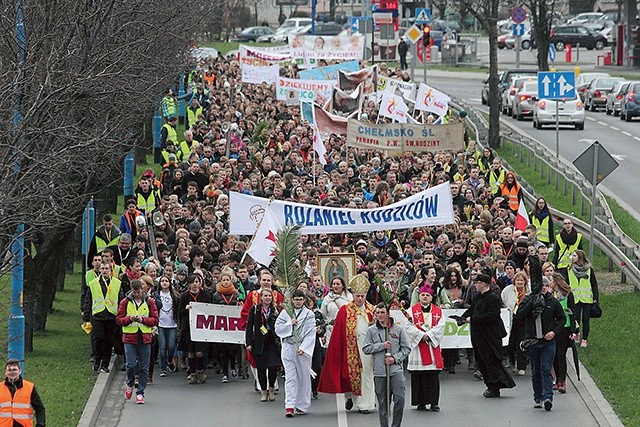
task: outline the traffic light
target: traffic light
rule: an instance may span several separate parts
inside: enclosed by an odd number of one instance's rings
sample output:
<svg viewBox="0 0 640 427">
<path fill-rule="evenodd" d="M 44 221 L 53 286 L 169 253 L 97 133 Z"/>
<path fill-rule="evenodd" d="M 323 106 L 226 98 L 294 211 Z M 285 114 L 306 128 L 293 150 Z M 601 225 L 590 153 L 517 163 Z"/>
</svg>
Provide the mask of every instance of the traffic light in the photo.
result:
<svg viewBox="0 0 640 427">
<path fill-rule="evenodd" d="M 424 25 L 423 28 L 423 38 L 422 36 L 423 45 L 426 47 L 430 45 L 430 32 L 431 30 L 430 25 Z"/>
</svg>

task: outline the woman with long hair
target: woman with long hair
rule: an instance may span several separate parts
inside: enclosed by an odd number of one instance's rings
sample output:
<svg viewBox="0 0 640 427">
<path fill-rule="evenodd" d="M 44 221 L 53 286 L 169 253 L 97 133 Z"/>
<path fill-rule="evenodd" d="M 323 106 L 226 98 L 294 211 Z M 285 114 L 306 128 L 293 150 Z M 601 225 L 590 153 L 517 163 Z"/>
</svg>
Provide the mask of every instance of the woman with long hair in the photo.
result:
<svg viewBox="0 0 640 427">
<path fill-rule="evenodd" d="M 245 339 L 246 349 L 253 357 L 261 390 L 261 402 L 275 401 L 275 385 L 277 373 L 282 364 L 278 344 L 278 338 L 275 334 L 275 322 L 279 313 L 275 303 L 273 291 L 263 287 L 260 291 L 260 303 L 250 308 L 245 331 Z"/>
<path fill-rule="evenodd" d="M 327 336 L 330 337 L 330 333 L 332 329 L 333 322 L 335 319 L 340 308 L 344 305 L 353 300 L 353 296 L 346 286 L 344 278 L 340 276 L 336 276 L 331 279 L 331 285 L 329 293 L 323 297 L 322 303 L 320 310 L 326 321 L 328 326 L 327 331 Z"/>
<path fill-rule="evenodd" d="M 446 271 L 444 277 L 440 280 L 448 297 L 452 308 L 456 309 L 463 308 L 464 297 L 466 289 L 464 286 L 463 279 L 459 269 L 452 266 L 449 266 Z M 442 354 L 444 362 L 444 369 L 448 371 L 451 374 L 455 374 L 455 368 L 459 358 L 458 353 L 458 349 L 443 349 Z"/>
<path fill-rule="evenodd" d="M 516 312 L 520 304 L 524 299 L 526 295 L 530 293 L 529 279 L 528 274 L 522 271 L 517 271 L 513 277 L 512 283 L 503 289 L 501 295 L 504 306 L 508 309 L 513 316 Z M 514 371 L 517 371 L 518 375 L 524 376 L 527 363 L 527 357 L 520 349 L 519 345 L 525 336 L 525 324 L 513 324 L 507 349 L 507 355 Z"/>
<path fill-rule="evenodd" d="M 566 317 L 566 322 L 562 331 L 556 338 L 556 350 L 554 362 L 554 368 L 556 379 L 554 387 L 561 393 L 566 393 L 566 378 L 567 370 L 566 353 L 571 344 L 571 339 L 576 337 L 578 331 L 574 317 L 575 303 L 574 296 L 569 285 L 559 273 L 553 273 L 553 279 L 554 293 L 564 310 Z"/>
<path fill-rule="evenodd" d="M 157 294 L 162 303 L 159 313 L 158 336 L 158 349 L 161 373 L 160 377 L 166 377 L 167 373 L 176 371 L 177 364 L 174 358 L 176 343 L 178 321 L 177 316 L 177 308 L 180 297 L 179 293 L 173 288 L 171 279 L 166 275 L 162 275 L 159 280 L 159 287 Z"/>
<path fill-rule="evenodd" d="M 590 330 L 590 325 L 591 307 L 599 298 L 599 294 L 597 282 L 594 271 L 583 250 L 577 249 L 571 255 L 571 264 L 568 269 L 567 274 L 569 284 L 574 296 L 575 302 L 574 318 L 578 322 L 582 321 L 581 327 L 582 335 L 581 347 L 587 347 L 588 338 Z"/>
<path fill-rule="evenodd" d="M 553 243 L 554 233 L 553 221 L 546 200 L 542 197 L 538 198 L 534 207 L 529 214 L 531 220 L 531 224 L 536 227 L 536 235 L 537 239 L 548 247 Z"/>
</svg>

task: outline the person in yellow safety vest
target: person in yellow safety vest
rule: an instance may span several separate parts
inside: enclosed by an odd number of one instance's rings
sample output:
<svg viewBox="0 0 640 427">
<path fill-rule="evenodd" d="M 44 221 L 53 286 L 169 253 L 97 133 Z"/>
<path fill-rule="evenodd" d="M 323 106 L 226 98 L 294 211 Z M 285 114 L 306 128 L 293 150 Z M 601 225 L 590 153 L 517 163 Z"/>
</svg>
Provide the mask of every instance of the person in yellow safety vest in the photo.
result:
<svg viewBox="0 0 640 427">
<path fill-rule="evenodd" d="M 554 224 L 546 201 L 543 197 L 539 197 L 533 209 L 529 214 L 531 222 L 536 228 L 536 235 L 537 239 L 548 247 L 550 247 L 552 243 L 552 238 L 554 235 Z"/>
<path fill-rule="evenodd" d="M 82 307 L 83 319 L 85 322 L 90 320 L 92 325 L 92 335 L 96 342 L 96 351 L 93 368 L 96 373 L 99 371 L 106 373 L 110 372 L 109 366 L 116 329 L 116 323 L 115 321 L 119 302 L 122 298 L 121 283 L 118 279 L 111 276 L 111 265 L 103 261 L 100 265 L 100 276 L 88 284 L 88 290 Z"/>
<path fill-rule="evenodd" d="M 486 180 L 489 184 L 494 194 L 498 194 L 500 183 L 501 185 L 505 178 L 506 170 L 502 166 L 501 160 L 497 158 L 493 160 L 491 168 L 487 173 L 487 176 Z"/>
<path fill-rule="evenodd" d="M 148 380 L 151 350 L 153 328 L 158 326 L 158 310 L 154 300 L 142 288 L 142 281 L 134 278 L 131 282 L 131 290 L 124 299 L 120 302 L 116 319 L 117 324 L 122 327 L 122 339 L 124 346 L 127 374 L 125 396 L 127 400 L 132 397 L 136 374 L 138 371 L 138 384 L 136 392 L 136 404 L 144 404 L 144 395 Z"/>
<path fill-rule="evenodd" d="M 583 249 L 582 242 L 582 234 L 575 229 L 571 220 L 569 219 L 564 219 L 563 223 L 563 227 L 559 234 L 555 236 L 555 247 L 553 261 L 557 271 L 566 275 L 566 272 L 571 263 L 571 254 L 578 249 Z"/>
<path fill-rule="evenodd" d="M 182 152 L 179 150 L 178 145 L 170 144 L 162 150 L 162 157 L 165 163 L 171 162 L 170 161 L 170 157 L 173 156 L 174 160 L 180 163 L 183 159 Z"/>
<path fill-rule="evenodd" d="M 162 98 L 161 103 L 161 109 L 163 118 L 167 121 L 171 116 L 175 116 L 177 113 L 176 101 L 172 89 L 168 89 L 166 95 Z"/>
<path fill-rule="evenodd" d="M 199 115 L 203 113 L 203 108 L 200 104 L 198 98 L 195 97 L 190 100 L 189 106 L 186 109 L 186 123 L 185 127 L 188 129 L 192 127 L 196 124 Z"/>
<path fill-rule="evenodd" d="M 587 347 L 587 342 L 590 330 L 591 307 L 599 300 L 599 294 L 597 282 L 594 271 L 583 250 L 577 249 L 571 253 L 571 265 L 567 272 L 568 282 L 574 295 L 575 305 L 574 318 L 577 322 L 581 322 L 581 330 L 582 336 L 581 347 Z"/>
<path fill-rule="evenodd" d="M 45 407 L 33 383 L 23 379 L 20 361 L 14 358 L 8 358 L 5 363 L 5 379 L 0 386 L 0 427 L 14 427 L 18 426 L 25 427 L 45 427 L 46 423 L 46 414 Z M 34 424 L 34 414 L 36 419 Z"/>
<path fill-rule="evenodd" d="M 159 206 L 161 197 L 159 192 L 152 184 L 152 178 L 144 175 L 139 182 L 137 189 L 135 191 L 135 198 L 138 209 L 148 216 L 152 212 Z"/>
<path fill-rule="evenodd" d="M 484 147 L 481 152 L 476 150 L 474 153 L 474 157 L 481 172 L 485 174 L 490 170 L 494 160 L 494 156 L 490 148 Z"/>
<path fill-rule="evenodd" d="M 167 123 L 164 124 L 161 129 L 161 148 L 165 150 L 168 145 L 178 145 L 178 140 L 176 128 L 177 124 L 177 117 L 173 115 L 167 118 Z"/>
<path fill-rule="evenodd" d="M 103 250 L 109 246 L 115 245 L 118 243 L 121 233 L 120 229 L 115 225 L 112 216 L 109 214 L 105 214 L 102 219 L 102 224 L 95 233 L 88 250 L 87 263 L 88 268 L 92 266 L 92 261 L 95 254 L 100 254 Z"/>
<path fill-rule="evenodd" d="M 514 173 L 509 171 L 505 175 L 505 179 L 499 187 L 499 196 L 501 196 L 508 202 L 510 210 L 515 214 L 517 214 L 519 206 L 520 201 L 522 198 L 522 189 L 520 185 L 517 181 Z"/>
<path fill-rule="evenodd" d="M 194 141 L 193 134 L 192 130 L 186 130 L 184 133 L 185 140 L 181 141 L 178 148 L 182 155 L 183 159 L 188 159 L 193 149 L 194 145 L 199 143 L 196 141 Z"/>
</svg>

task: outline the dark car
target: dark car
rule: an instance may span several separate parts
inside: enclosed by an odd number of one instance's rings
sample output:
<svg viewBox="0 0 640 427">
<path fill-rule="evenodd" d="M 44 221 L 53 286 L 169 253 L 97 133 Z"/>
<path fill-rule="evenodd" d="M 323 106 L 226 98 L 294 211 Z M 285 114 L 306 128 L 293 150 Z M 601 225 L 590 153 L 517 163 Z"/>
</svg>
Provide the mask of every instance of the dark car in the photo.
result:
<svg viewBox="0 0 640 427">
<path fill-rule="evenodd" d="M 563 51 L 567 45 L 571 45 L 573 47 L 579 45 L 590 50 L 594 49 L 601 50 L 607 45 L 607 41 L 606 37 L 598 33 L 592 32 L 588 27 L 577 25 L 568 25 L 566 26 L 558 26 L 553 28 L 550 43 L 554 45 L 557 51 Z"/>
<path fill-rule="evenodd" d="M 275 30 L 269 27 L 257 26 L 259 27 L 250 27 L 245 29 L 234 37 L 232 41 L 239 42 L 253 42 L 257 41 L 258 37 L 267 35 L 271 35 L 275 33 Z"/>
<path fill-rule="evenodd" d="M 632 81 L 628 86 L 623 96 L 621 103 L 620 116 L 621 120 L 625 120 L 629 122 L 634 117 L 640 116 L 640 81 Z"/>
<path fill-rule="evenodd" d="M 333 22 L 321 23 L 317 22 L 315 28 L 315 35 L 336 35 L 340 34 L 343 30 L 342 25 Z"/>
<path fill-rule="evenodd" d="M 592 80 L 589 84 L 583 98 L 586 110 L 596 111 L 597 108 L 601 107 L 605 107 L 607 100 L 607 96 L 611 91 L 617 82 L 625 80 L 621 77 L 610 77 L 606 78 L 597 78 Z"/>
</svg>

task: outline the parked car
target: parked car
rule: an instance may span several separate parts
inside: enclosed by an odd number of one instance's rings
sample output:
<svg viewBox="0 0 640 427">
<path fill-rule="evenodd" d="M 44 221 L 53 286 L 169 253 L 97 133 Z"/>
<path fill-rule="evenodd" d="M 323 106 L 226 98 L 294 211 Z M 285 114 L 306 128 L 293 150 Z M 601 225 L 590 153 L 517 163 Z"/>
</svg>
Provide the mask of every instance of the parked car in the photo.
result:
<svg viewBox="0 0 640 427">
<path fill-rule="evenodd" d="M 535 104 L 535 100 L 538 95 L 538 82 L 537 79 L 525 82 L 523 86 L 516 93 L 513 103 L 513 113 L 512 117 L 516 118 L 518 121 L 523 120 L 524 117 L 530 117 L 533 115 L 533 111 Z"/>
<path fill-rule="evenodd" d="M 611 115 L 618 116 L 620 112 L 621 102 L 623 98 L 623 94 L 627 89 L 630 82 L 628 81 L 620 81 L 615 84 L 613 88 L 609 93 L 605 104 L 605 111 L 607 115 Z"/>
<path fill-rule="evenodd" d="M 511 80 L 509 88 L 502 93 L 502 112 L 510 116 L 513 116 L 514 101 L 517 93 L 522 87 L 525 83 L 533 81 L 537 81 L 537 78 L 532 76 L 518 77 L 520 76 L 514 76 Z"/>
<path fill-rule="evenodd" d="M 633 81 L 628 85 L 626 90 L 623 94 L 620 110 L 620 116 L 621 120 L 631 121 L 633 117 L 640 116 L 640 81 Z"/>
<path fill-rule="evenodd" d="M 608 93 L 612 90 L 615 84 L 620 81 L 624 81 L 624 79 L 620 77 L 607 77 L 605 78 L 597 78 L 592 80 L 585 91 L 584 102 L 586 110 L 596 111 L 598 107 L 604 107 L 606 103 Z"/>
<path fill-rule="evenodd" d="M 497 41 L 497 46 L 499 49 L 503 49 L 507 47 L 506 42 L 507 38 L 510 37 L 508 34 L 502 34 L 498 36 Z"/>
<path fill-rule="evenodd" d="M 556 100 L 536 100 L 533 112 L 533 126 L 537 129 L 541 129 L 545 125 L 555 125 L 556 121 L 556 114 L 558 117 L 558 123 L 561 125 L 570 125 L 579 130 L 584 129 L 585 116 L 584 105 L 582 101 L 578 98 L 568 99 L 558 102 L 558 110 L 556 111 Z"/>
<path fill-rule="evenodd" d="M 585 13 L 581 13 L 572 18 L 567 20 L 567 24 L 580 24 L 593 22 L 604 21 L 608 19 L 608 17 L 606 14 L 599 12 L 589 12 Z"/>
<path fill-rule="evenodd" d="M 435 19 L 430 22 L 431 29 L 443 31 L 452 31 L 457 33 L 461 31 L 461 26 L 459 22 L 451 19 L 447 20 L 439 19 Z"/>
<path fill-rule="evenodd" d="M 287 41 L 287 35 L 295 31 L 300 32 L 299 28 L 309 26 L 313 23 L 312 22 L 311 18 L 290 18 L 285 20 L 281 26 L 277 29 L 273 35 L 269 35 L 261 36 L 257 39 L 258 42 L 262 42 Z M 274 40 L 275 37 L 278 40 Z"/>
<path fill-rule="evenodd" d="M 274 43 L 287 43 L 288 41 L 289 35 L 302 34 L 311 34 L 311 24 L 310 25 L 292 28 L 291 27 L 288 31 L 278 35 L 277 34 L 273 36 L 271 41 Z"/>
<path fill-rule="evenodd" d="M 579 96 L 584 101 L 587 88 L 591 81 L 597 78 L 603 78 L 612 77 L 607 73 L 597 73 L 582 73 L 577 76 L 575 80 L 575 89 Z"/>
<path fill-rule="evenodd" d="M 249 27 L 245 29 L 239 33 L 237 33 L 233 39 L 234 42 L 253 42 L 257 41 L 258 37 L 266 35 L 273 35 L 275 32 L 275 30 L 269 27 L 259 26 L 257 27 Z"/>
<path fill-rule="evenodd" d="M 521 49 L 526 50 L 530 49 L 533 45 L 532 40 L 532 36 L 530 31 L 526 31 L 521 37 Z M 507 35 L 505 40 L 505 44 L 507 49 L 515 49 L 515 41 L 516 37 L 512 35 Z"/>
<path fill-rule="evenodd" d="M 554 45 L 557 51 L 563 51 L 567 45 L 577 46 L 577 44 L 590 50 L 596 49 L 601 50 L 607 45 L 607 41 L 606 37 L 598 33 L 594 33 L 584 26 L 576 25 L 570 25 L 566 26 L 558 26 L 553 28 L 550 43 Z"/>
</svg>

